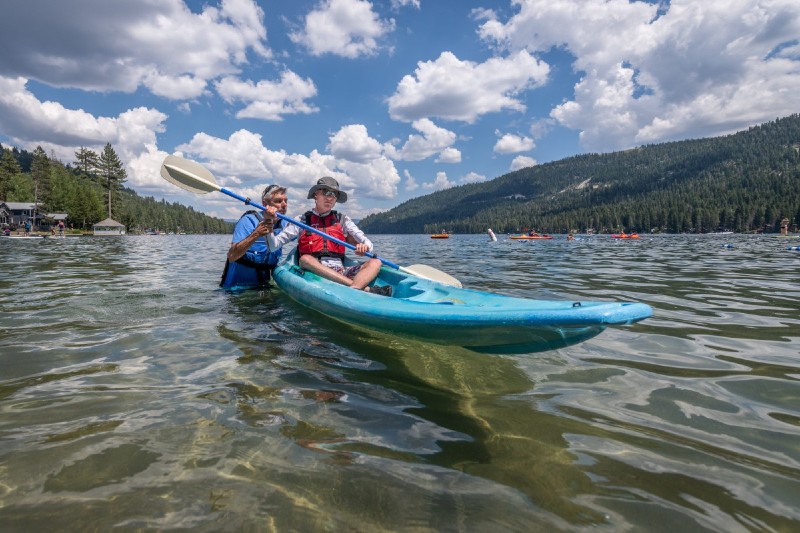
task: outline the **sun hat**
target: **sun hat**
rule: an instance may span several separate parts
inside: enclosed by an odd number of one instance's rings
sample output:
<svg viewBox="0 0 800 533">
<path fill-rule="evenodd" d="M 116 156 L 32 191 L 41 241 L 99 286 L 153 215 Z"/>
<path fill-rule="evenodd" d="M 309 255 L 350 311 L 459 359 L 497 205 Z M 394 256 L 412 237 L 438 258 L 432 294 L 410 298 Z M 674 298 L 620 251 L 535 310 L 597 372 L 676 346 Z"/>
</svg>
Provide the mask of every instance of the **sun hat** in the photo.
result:
<svg viewBox="0 0 800 533">
<path fill-rule="evenodd" d="M 331 190 L 337 193 L 337 201 L 344 204 L 347 200 L 347 194 L 339 189 L 338 181 L 332 177 L 328 176 L 324 176 L 318 180 L 315 185 L 310 188 L 307 198 L 313 200 L 316 190 Z"/>
</svg>

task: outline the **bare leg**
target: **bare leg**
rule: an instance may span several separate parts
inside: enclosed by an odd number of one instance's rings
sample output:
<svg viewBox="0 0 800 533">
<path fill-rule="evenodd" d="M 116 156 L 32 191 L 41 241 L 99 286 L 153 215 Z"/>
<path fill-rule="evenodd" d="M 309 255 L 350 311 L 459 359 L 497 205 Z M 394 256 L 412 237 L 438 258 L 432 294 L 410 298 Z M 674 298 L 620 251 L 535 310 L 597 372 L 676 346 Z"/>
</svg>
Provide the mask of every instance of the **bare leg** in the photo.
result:
<svg viewBox="0 0 800 533">
<path fill-rule="evenodd" d="M 321 264 L 321 263 L 317 258 L 310 255 L 302 255 L 299 260 L 299 265 L 302 269 L 310 271 L 326 279 L 348 286 L 352 286 L 353 280 Z"/>
<path fill-rule="evenodd" d="M 372 258 L 363 265 L 363 266 L 353 279 L 350 287 L 363 290 L 363 289 L 377 277 L 382 264 L 379 259 Z"/>
<path fill-rule="evenodd" d="M 300 257 L 299 266 L 305 270 L 308 270 L 326 279 L 357 289 L 362 290 L 377 277 L 382 264 L 379 259 L 371 259 L 367 261 L 353 279 L 351 279 L 325 266 L 316 258 L 310 255 L 304 255 Z"/>
</svg>

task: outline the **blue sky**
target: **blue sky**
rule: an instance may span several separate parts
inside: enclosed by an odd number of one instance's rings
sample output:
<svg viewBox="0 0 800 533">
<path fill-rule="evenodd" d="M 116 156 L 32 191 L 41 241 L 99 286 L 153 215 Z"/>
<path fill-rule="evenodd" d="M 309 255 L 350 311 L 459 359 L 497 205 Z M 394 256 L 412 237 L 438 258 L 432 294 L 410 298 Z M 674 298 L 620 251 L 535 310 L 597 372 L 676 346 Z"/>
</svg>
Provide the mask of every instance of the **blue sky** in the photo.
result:
<svg viewBox="0 0 800 533">
<path fill-rule="evenodd" d="M 4 0 L 0 30 L 0 143 L 33 150 L 38 144 L 68 164 L 82 145 L 98 151 L 109 141 L 127 166 L 128 185 L 140 193 L 179 202 L 213 215 L 236 219 L 244 207 L 224 195 L 193 196 L 161 180 L 158 167 L 165 156 L 174 152 L 206 165 L 225 187 L 256 199 L 264 185 L 278 182 L 290 188 L 290 213 L 302 213 L 310 204 L 304 197 L 311 183 L 324 174 L 336 177 L 350 195 L 345 211 L 358 218 L 442 188 L 495 178 L 512 170 L 585 152 L 608 152 L 659 142 L 726 134 L 800 111 L 800 11 L 795 0 L 675 0 L 670 2 L 614 0 L 206 0 L 87 0 L 55 3 L 43 0 Z"/>
</svg>

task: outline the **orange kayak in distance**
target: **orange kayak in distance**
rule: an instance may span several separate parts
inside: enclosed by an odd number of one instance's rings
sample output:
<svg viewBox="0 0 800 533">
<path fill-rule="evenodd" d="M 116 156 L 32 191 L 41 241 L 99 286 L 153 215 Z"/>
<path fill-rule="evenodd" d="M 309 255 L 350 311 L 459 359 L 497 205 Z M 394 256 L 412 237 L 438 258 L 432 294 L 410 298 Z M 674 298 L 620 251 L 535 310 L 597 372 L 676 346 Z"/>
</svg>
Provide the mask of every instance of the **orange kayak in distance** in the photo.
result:
<svg viewBox="0 0 800 533">
<path fill-rule="evenodd" d="M 549 235 L 537 235 L 533 236 L 523 235 L 517 236 L 510 236 L 507 238 L 514 240 L 551 240 L 554 238 Z"/>
<path fill-rule="evenodd" d="M 626 234 L 622 233 L 624 234 L 612 234 L 611 236 L 612 238 L 623 239 L 639 239 L 640 237 L 639 235 L 635 233 L 631 234 Z"/>
</svg>

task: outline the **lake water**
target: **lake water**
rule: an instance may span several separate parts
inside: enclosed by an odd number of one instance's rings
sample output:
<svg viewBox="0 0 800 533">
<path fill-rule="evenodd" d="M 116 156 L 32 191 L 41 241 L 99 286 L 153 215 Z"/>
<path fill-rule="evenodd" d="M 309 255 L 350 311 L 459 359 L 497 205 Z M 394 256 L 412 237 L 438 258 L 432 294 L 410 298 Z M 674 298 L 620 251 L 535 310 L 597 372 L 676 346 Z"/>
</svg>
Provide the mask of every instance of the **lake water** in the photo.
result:
<svg viewBox="0 0 800 533">
<path fill-rule="evenodd" d="M 490 241 L 486 235 L 456 235 L 445 241 L 422 236 L 374 236 L 377 253 L 400 264 L 426 263 L 458 277 L 467 287 L 532 298 L 641 301 L 654 307 L 654 317 L 633 326 L 608 329 L 589 341 L 556 351 L 508 356 L 487 355 L 360 330 L 323 317 L 292 302 L 278 290 L 229 294 L 216 288 L 230 237 L 220 235 L 0 240 L 0 527 L 4 532 L 44 530 L 343 531 L 799 531 L 800 520 L 800 252 L 786 250 L 800 240 L 763 236 L 660 236 L 625 242 L 602 236 L 530 242 Z"/>
</svg>

